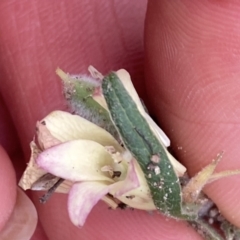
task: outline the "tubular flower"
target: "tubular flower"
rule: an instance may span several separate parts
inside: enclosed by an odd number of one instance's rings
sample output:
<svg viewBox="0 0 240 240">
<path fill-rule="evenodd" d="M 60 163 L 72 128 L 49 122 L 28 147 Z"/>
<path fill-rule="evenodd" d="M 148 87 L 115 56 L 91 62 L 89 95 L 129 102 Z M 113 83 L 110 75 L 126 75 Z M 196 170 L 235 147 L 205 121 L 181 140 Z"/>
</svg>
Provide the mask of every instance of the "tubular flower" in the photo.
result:
<svg viewBox="0 0 240 240">
<path fill-rule="evenodd" d="M 149 188 L 144 175 L 138 163 L 129 151 L 123 147 L 109 132 L 80 116 L 61 111 L 54 111 L 36 124 L 36 134 L 35 138 L 31 143 L 31 148 L 32 152 L 30 161 L 21 179 L 19 184 L 24 190 L 28 189 L 37 190 L 48 190 L 56 184 L 60 179 L 64 180 L 56 187 L 56 192 L 68 193 L 68 210 L 71 221 L 77 226 L 82 226 L 94 205 L 101 199 L 113 208 L 117 207 L 119 203 L 123 203 L 133 208 L 147 210 L 152 210 L 156 209 L 151 196 Z M 117 72 L 122 81 L 137 104 L 141 113 L 147 120 L 152 130 L 158 138 L 165 146 L 169 146 L 170 142 L 166 136 L 146 113 L 131 82 L 129 75 L 124 69 Z M 185 168 L 172 157 L 171 158 L 175 170 L 179 177 L 185 172 Z M 100 102 L 104 106 L 104 99 L 100 92 L 95 100 Z"/>
</svg>

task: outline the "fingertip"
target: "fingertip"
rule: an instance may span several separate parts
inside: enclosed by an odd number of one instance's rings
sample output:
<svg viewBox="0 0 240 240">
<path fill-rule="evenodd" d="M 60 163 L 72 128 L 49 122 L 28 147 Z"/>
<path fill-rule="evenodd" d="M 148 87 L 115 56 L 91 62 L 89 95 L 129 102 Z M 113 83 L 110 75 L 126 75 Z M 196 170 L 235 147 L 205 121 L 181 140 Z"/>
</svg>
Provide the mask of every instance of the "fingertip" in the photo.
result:
<svg viewBox="0 0 240 240">
<path fill-rule="evenodd" d="M 0 190 L 1 194 L 0 201 L 0 232 L 8 220 L 14 207 L 16 199 L 16 179 L 14 169 L 12 165 L 11 161 L 8 156 L 4 149 L 0 146 Z"/>
<path fill-rule="evenodd" d="M 43 227 L 49 239 L 90 239 L 88 240 L 103 239 L 107 240 L 114 239 L 126 239 L 133 240 L 137 239 L 141 240 L 150 239 L 180 239 L 188 240 L 192 239 L 197 240 L 203 239 L 185 222 L 167 218 L 156 211 L 151 214 L 145 211 L 128 209 L 124 210 L 118 209 L 114 210 L 110 210 L 106 204 L 100 201 L 93 209 L 89 215 L 83 227 L 80 229 L 74 226 L 70 221 L 67 210 L 67 195 L 63 194 L 54 194 L 46 205 L 41 205 L 37 203 L 36 204 Z M 37 202 L 39 197 L 39 193 L 34 193 Z"/>
<path fill-rule="evenodd" d="M 177 1 L 179 2 L 163 1 L 149 1 L 146 22 L 145 40 L 147 89 L 154 113 L 163 129 L 171 139 L 171 145 L 176 155 L 187 167 L 189 174 L 193 175 L 205 166 L 221 151 L 225 151 L 223 158 L 216 171 L 240 169 L 240 165 L 238 157 L 240 153 L 239 143 L 240 139 L 240 113 L 239 108 L 240 90 L 239 86 L 240 70 L 240 55 L 235 53 L 240 49 L 239 11 L 240 5 L 238 1 L 203 1 L 195 3 L 189 0 Z M 238 210 L 240 206 L 239 197 L 239 175 L 217 181 L 205 188 L 207 194 L 218 206 L 224 216 L 233 223 L 240 226 L 240 215 Z"/>
<path fill-rule="evenodd" d="M 0 239 L 3 240 L 13 239 L 24 240 L 30 240 L 30 239 L 34 232 L 37 225 L 37 213 L 35 208 L 32 202 L 31 201 L 23 191 L 18 188 L 17 190 L 17 194 L 16 203 L 13 211 L 8 221 L 0 233 Z"/>
</svg>

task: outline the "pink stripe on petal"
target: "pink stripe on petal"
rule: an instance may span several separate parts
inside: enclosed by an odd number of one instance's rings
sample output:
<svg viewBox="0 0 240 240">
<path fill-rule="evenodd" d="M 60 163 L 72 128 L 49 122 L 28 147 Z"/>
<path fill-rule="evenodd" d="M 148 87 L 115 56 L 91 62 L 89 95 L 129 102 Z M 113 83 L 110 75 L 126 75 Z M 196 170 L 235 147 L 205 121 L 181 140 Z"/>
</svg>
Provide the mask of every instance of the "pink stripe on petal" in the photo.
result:
<svg viewBox="0 0 240 240">
<path fill-rule="evenodd" d="M 103 183 L 97 182 L 84 182 L 80 183 L 75 183 L 72 187 L 69 193 L 68 202 L 68 208 L 69 216 L 73 224 L 79 227 L 83 226 L 85 222 L 88 215 L 97 202 L 104 196 L 108 193 L 110 186 Z"/>
</svg>

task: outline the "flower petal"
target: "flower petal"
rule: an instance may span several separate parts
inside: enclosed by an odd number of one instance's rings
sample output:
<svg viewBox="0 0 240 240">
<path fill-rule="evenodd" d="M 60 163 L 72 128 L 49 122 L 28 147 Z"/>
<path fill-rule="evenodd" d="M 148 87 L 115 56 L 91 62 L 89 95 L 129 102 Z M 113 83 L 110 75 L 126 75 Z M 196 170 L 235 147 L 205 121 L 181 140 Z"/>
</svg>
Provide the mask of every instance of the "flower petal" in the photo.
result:
<svg viewBox="0 0 240 240">
<path fill-rule="evenodd" d="M 86 181 L 103 180 L 113 182 L 108 173 L 106 172 L 102 172 L 101 168 L 107 165 L 113 165 L 113 160 L 110 155 L 103 146 L 95 142 L 88 140 L 75 140 L 64 143 L 58 145 L 54 147 L 48 149 L 41 153 L 38 157 L 36 161 L 39 167 L 56 176 L 72 181 Z"/>
<path fill-rule="evenodd" d="M 112 146 L 118 151 L 122 153 L 123 149 L 113 137 L 110 133 L 87 120 L 77 115 L 73 115 L 69 113 L 62 111 L 54 111 L 41 121 L 44 122 L 48 130 L 49 130 L 53 137 L 54 137 L 62 142 L 64 142 L 78 139 L 82 139 L 91 140 L 99 143 L 104 146 Z"/>
<path fill-rule="evenodd" d="M 178 177 L 180 177 L 184 175 L 186 171 L 187 170 L 185 166 L 184 166 L 179 162 L 166 150 L 166 152 L 171 163 L 174 168 L 175 171 Z"/>
<path fill-rule="evenodd" d="M 151 129 L 154 133 L 158 139 L 159 140 L 163 143 L 165 147 L 169 147 L 170 145 L 170 140 L 163 131 L 153 120 L 146 112 L 145 114 L 145 118 L 149 124 Z"/>
<path fill-rule="evenodd" d="M 149 125 L 152 131 L 158 139 L 160 143 L 164 146 L 167 153 L 169 157 L 169 159 L 174 167 L 175 171 L 178 176 L 182 176 L 186 171 L 186 168 L 180 163 L 167 151 L 166 147 L 170 147 L 170 140 L 166 135 L 152 119 L 146 112 L 143 107 L 140 99 L 132 83 L 131 78 L 129 74 L 126 70 L 122 69 L 121 69 L 116 72 L 116 73 L 126 89 L 130 95 L 137 105 L 138 109 L 144 118 L 145 118 Z"/>
<path fill-rule="evenodd" d="M 156 208 L 153 202 L 148 184 L 147 183 L 144 174 L 136 160 L 134 162 L 134 170 L 137 175 L 139 182 L 139 186 L 135 188 L 133 188 L 129 191 L 125 193 L 121 196 L 116 197 L 122 202 L 133 208 L 145 210 L 155 210 Z"/>
<path fill-rule="evenodd" d="M 31 150 L 31 155 L 30 160 L 27 167 L 22 176 L 19 182 L 19 186 L 24 190 L 31 189 L 33 183 L 35 182 L 41 177 L 47 173 L 47 172 L 39 167 L 36 163 L 36 159 L 40 153 L 40 151 L 36 145 L 35 142 L 32 141 L 30 144 Z"/>
<path fill-rule="evenodd" d="M 46 125 L 45 121 L 41 121 L 40 123 L 39 120 L 36 124 L 36 130 L 37 138 L 39 146 L 42 150 L 46 149 L 61 143 L 61 141 L 54 137 L 53 136 L 50 132 Z"/>
<path fill-rule="evenodd" d="M 126 89 L 133 99 L 142 115 L 145 117 L 149 124 L 151 128 L 158 138 L 167 147 L 171 146 L 170 145 L 170 140 L 166 135 L 157 125 L 152 119 L 146 112 L 142 105 L 141 101 L 132 83 L 131 78 L 129 74 L 126 70 L 122 69 L 121 69 L 116 72 L 116 73 Z M 103 95 L 101 94 L 92 97 L 107 110 L 107 106 L 106 102 Z M 103 77 L 94 67 L 90 66 L 89 70 L 93 77 L 98 76 L 99 79 L 102 79 Z"/>
<path fill-rule="evenodd" d="M 145 111 L 143 107 L 140 99 L 132 83 L 131 78 L 128 72 L 124 69 L 121 69 L 116 72 L 116 73 L 119 78 L 127 91 L 132 98 L 135 103 L 136 103 L 138 108 L 142 115 L 144 115 Z"/>
<path fill-rule="evenodd" d="M 132 83 L 131 78 L 129 74 L 126 70 L 122 69 L 121 69 L 116 72 L 116 73 L 126 89 L 134 101 L 137 105 L 138 109 L 143 116 L 147 121 L 149 123 L 150 127 L 157 137 L 166 147 L 170 146 L 170 140 L 166 135 L 157 125 L 146 112 L 143 107 L 140 99 Z"/>
<path fill-rule="evenodd" d="M 136 171 L 135 167 L 137 163 L 135 159 L 132 159 L 132 162 L 131 160 L 128 167 L 128 171 L 126 177 L 123 181 L 118 181 L 120 182 L 115 183 L 114 187 L 112 187 L 111 194 L 115 197 L 117 198 L 122 195 L 136 188 L 140 185 L 138 177 Z"/>
<path fill-rule="evenodd" d="M 68 208 L 69 216 L 73 224 L 80 227 L 83 226 L 88 215 L 92 209 L 95 204 L 104 196 L 108 193 L 109 189 L 109 185 L 99 182 L 84 182 L 80 183 L 75 183 L 72 187 L 69 193 L 68 204 Z"/>
</svg>

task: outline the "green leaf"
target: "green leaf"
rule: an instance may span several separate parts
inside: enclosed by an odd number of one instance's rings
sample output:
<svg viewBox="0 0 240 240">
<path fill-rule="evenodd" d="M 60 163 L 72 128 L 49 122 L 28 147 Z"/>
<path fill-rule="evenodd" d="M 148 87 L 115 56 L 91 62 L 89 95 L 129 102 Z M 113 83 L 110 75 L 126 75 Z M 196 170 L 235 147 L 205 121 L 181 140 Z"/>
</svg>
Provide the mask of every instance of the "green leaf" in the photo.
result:
<svg viewBox="0 0 240 240">
<path fill-rule="evenodd" d="M 104 78 L 102 86 L 103 93 L 106 101 L 113 121 L 120 134 L 125 146 L 127 147 L 139 163 L 144 173 L 150 189 L 153 200 L 157 208 L 163 213 L 169 216 L 184 219 L 188 217 L 183 215 L 182 216 L 181 208 L 182 204 L 181 193 L 181 187 L 177 176 L 167 156 L 165 147 L 161 144 L 151 130 L 146 120 L 140 113 L 135 103 L 131 98 L 116 74 L 113 72 Z"/>
<path fill-rule="evenodd" d="M 115 137 L 115 139 L 119 140 L 119 136 L 117 131 L 110 118 L 108 111 L 104 108 L 97 102 L 93 99 L 92 94 L 93 96 L 95 90 L 100 87 L 100 83 L 95 82 L 87 76 L 72 76 L 67 74 L 58 68 L 56 71 L 57 75 L 63 80 L 65 98 L 67 99 L 71 109 L 74 113 L 86 119 L 103 128 L 110 133 Z"/>
</svg>

